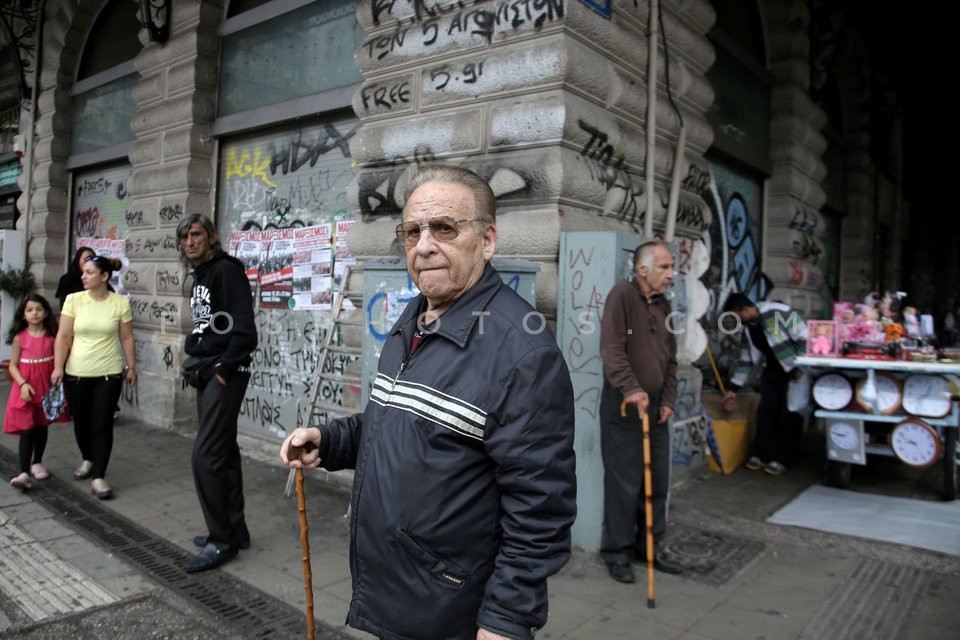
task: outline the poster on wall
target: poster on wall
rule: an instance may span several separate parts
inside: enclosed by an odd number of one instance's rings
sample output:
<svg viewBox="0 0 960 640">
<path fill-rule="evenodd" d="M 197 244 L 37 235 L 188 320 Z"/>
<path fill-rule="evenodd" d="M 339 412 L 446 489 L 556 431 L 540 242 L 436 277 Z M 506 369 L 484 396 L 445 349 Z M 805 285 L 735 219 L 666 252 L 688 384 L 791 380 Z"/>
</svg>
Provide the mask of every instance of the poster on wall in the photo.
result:
<svg viewBox="0 0 960 640">
<path fill-rule="evenodd" d="M 231 231 L 230 235 L 229 250 L 230 254 L 240 260 L 243 265 L 251 290 L 251 295 L 255 298 L 257 290 L 257 285 L 259 278 L 259 267 L 261 252 L 261 231 Z"/>
<path fill-rule="evenodd" d="M 266 309 L 286 308 L 291 307 L 293 283 L 293 229 L 272 229 L 261 232 L 261 246 L 259 282 L 260 286 L 260 307 Z"/>
<path fill-rule="evenodd" d="M 332 307 L 332 289 L 331 285 L 332 269 L 332 224 L 323 224 L 294 230 L 293 262 L 293 298 L 290 308 L 298 310 L 326 310 Z"/>
<path fill-rule="evenodd" d="M 254 296 L 259 344 L 253 356 L 251 378 L 240 413 L 239 429 L 252 435 L 281 438 L 305 419 L 304 389 L 309 389 L 318 374 L 323 345 L 332 329 L 330 309 L 334 293 L 333 278 L 352 257 L 344 240 L 355 214 L 348 191 L 355 173 L 348 143 L 360 126 L 356 117 L 325 119 L 221 140 L 217 192 L 217 219 L 221 236 L 231 238 L 231 252 L 244 263 Z M 354 392 L 340 382 L 326 381 L 320 388 L 320 401 L 335 404 Z M 322 367 L 332 373 L 343 373 L 357 356 L 331 352 Z"/>
</svg>

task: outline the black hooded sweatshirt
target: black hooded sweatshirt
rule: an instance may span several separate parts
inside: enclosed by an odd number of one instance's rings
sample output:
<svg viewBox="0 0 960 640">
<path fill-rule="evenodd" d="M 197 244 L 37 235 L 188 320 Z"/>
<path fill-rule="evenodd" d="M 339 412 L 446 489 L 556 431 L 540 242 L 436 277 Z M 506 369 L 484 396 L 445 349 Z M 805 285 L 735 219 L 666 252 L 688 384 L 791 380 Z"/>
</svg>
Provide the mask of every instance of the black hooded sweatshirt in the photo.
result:
<svg viewBox="0 0 960 640">
<path fill-rule="evenodd" d="M 188 355 L 201 357 L 219 356 L 214 364 L 215 372 L 227 380 L 241 367 L 247 368 L 251 362 L 251 357 L 258 344 L 250 286 L 241 262 L 228 254 L 221 252 L 210 260 L 190 270 L 194 280 L 191 292 L 190 304 L 194 331 L 185 339 L 185 351 Z"/>
</svg>

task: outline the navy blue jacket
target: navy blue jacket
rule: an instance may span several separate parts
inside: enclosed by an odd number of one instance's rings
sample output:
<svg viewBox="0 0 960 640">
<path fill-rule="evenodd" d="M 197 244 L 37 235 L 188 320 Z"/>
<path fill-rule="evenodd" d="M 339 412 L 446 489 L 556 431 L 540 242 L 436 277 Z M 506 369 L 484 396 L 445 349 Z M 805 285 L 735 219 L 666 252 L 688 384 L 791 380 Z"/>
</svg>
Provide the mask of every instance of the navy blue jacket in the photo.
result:
<svg viewBox="0 0 960 640">
<path fill-rule="evenodd" d="M 336 420 L 322 429 L 320 456 L 326 469 L 355 468 L 352 500 L 351 551 L 353 595 L 347 623 L 386 639 L 475 639 L 477 626 L 514 638 L 528 639 L 547 619 L 547 579 L 570 559 L 570 528 L 576 513 L 573 394 L 569 373 L 555 338 L 543 319 L 487 265 L 480 281 L 439 318 L 437 330 L 410 356 L 410 347 L 423 297 L 411 301 L 390 333 L 381 353 L 378 372 L 364 413 Z"/>
</svg>

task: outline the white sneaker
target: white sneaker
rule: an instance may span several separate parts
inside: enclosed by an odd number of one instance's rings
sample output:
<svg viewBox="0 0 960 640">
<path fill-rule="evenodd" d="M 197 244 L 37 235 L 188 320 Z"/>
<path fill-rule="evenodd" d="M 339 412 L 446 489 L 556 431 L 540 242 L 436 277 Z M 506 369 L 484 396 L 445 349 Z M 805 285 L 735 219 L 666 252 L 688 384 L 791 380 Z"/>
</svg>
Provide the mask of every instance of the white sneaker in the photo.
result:
<svg viewBox="0 0 960 640">
<path fill-rule="evenodd" d="M 43 480 L 49 478 L 49 473 L 42 463 L 36 463 L 31 466 L 30 471 L 31 475 L 38 480 Z"/>
<path fill-rule="evenodd" d="M 30 489 L 32 485 L 29 474 L 24 471 L 10 480 L 10 485 L 16 488 L 23 489 Z"/>
</svg>

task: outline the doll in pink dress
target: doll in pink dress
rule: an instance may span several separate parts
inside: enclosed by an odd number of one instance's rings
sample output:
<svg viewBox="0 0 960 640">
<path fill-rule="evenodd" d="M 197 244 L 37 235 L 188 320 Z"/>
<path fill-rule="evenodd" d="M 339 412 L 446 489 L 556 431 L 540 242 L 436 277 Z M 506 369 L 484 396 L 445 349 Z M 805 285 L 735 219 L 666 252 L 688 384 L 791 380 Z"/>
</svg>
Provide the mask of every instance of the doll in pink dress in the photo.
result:
<svg viewBox="0 0 960 640">
<path fill-rule="evenodd" d="M 51 375 L 54 365 L 54 344 L 57 328 L 49 303 L 40 295 L 31 293 L 19 304 L 7 338 L 11 348 L 9 371 L 13 383 L 5 413 L 3 432 L 19 436 L 19 458 L 20 474 L 10 480 L 10 485 L 22 489 L 29 489 L 32 485 L 31 477 L 38 480 L 46 479 L 50 475 L 42 463 L 43 454 L 47 443 L 49 419 L 45 415 L 42 405 L 42 398 L 51 385 Z M 69 420 L 68 415 L 62 415 L 57 421 Z"/>
</svg>

